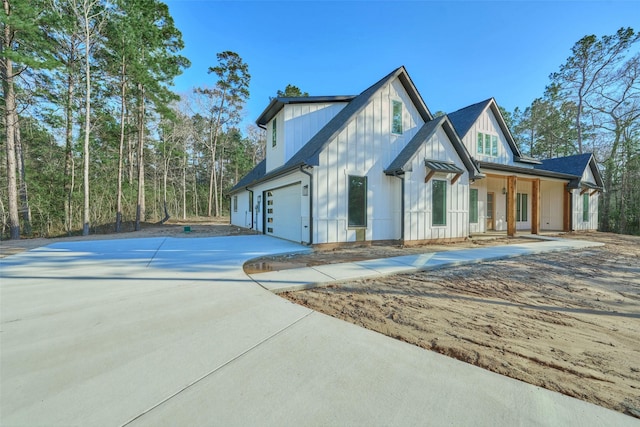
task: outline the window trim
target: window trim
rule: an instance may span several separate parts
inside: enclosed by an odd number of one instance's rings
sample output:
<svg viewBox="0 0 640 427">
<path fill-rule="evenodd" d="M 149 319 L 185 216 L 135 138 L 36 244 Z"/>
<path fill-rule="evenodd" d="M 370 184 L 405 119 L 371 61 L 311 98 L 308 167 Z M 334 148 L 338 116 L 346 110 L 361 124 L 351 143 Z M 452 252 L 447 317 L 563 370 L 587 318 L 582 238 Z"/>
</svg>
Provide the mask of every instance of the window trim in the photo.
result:
<svg viewBox="0 0 640 427">
<path fill-rule="evenodd" d="M 476 134 L 476 143 L 477 147 L 476 150 L 477 154 L 496 158 L 499 156 L 498 141 L 498 135 L 477 131 Z"/>
<path fill-rule="evenodd" d="M 395 135 L 403 135 L 403 103 L 398 100 L 392 100 L 391 102 L 392 106 L 391 111 L 391 133 Z M 396 107 L 398 107 L 400 111 L 396 111 Z"/>
<path fill-rule="evenodd" d="M 368 181 L 367 176 L 351 175 L 347 175 L 347 225 L 349 229 L 360 229 L 367 228 L 367 224 L 368 220 L 367 216 L 368 206 Z M 351 183 L 352 179 L 362 180 L 364 184 L 363 195 L 363 205 L 361 206 L 362 210 L 362 218 L 357 218 L 358 220 L 362 219 L 362 221 L 355 222 L 354 220 L 352 224 L 352 209 L 355 209 L 359 206 L 354 206 L 355 202 L 352 198 L 352 192 Z"/>
<path fill-rule="evenodd" d="M 431 203 L 432 201 L 431 211 L 432 227 L 447 227 L 447 186 L 448 180 L 434 179 L 432 182 L 432 188 Z M 442 223 L 436 223 L 436 188 L 436 183 L 443 185 L 442 189 L 444 190 L 443 193 L 441 213 L 442 215 Z"/>
<path fill-rule="evenodd" d="M 238 196 L 236 195 L 234 195 L 233 204 L 233 213 L 238 212 Z"/>
</svg>

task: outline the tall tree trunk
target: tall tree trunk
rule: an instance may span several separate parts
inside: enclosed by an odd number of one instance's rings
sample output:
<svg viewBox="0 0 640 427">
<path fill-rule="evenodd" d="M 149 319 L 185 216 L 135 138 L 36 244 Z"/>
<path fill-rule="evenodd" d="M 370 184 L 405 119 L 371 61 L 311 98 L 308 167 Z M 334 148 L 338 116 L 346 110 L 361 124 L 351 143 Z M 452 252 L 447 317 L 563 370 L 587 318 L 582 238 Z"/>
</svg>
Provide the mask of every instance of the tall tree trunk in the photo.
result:
<svg viewBox="0 0 640 427">
<path fill-rule="evenodd" d="M 123 56 L 121 67 L 121 100 L 120 129 L 119 151 L 118 155 L 117 198 L 115 232 L 121 232 L 122 214 L 122 190 L 123 168 L 124 142 L 125 140 L 125 126 L 126 106 L 126 102 L 125 98 L 126 94 L 126 82 L 125 77 L 126 69 L 125 60 Z"/>
<path fill-rule="evenodd" d="M 72 227 L 72 201 L 74 177 L 73 176 L 73 112 L 73 98 L 75 89 L 73 75 L 70 69 L 67 76 L 67 91 L 65 103 L 65 158 L 64 181 L 64 192 L 65 196 L 64 203 L 64 223 L 65 231 L 70 234 Z M 74 55 L 72 52 L 70 62 L 72 64 Z"/>
<path fill-rule="evenodd" d="M 5 56 L 2 69 L 3 85 L 5 102 L 4 121 L 6 136 L 7 189 L 9 217 L 9 223 L 10 239 L 20 239 L 20 229 L 18 209 L 18 197 L 16 173 L 15 127 L 17 124 L 17 117 L 14 87 L 13 61 Z M 2 45 L 3 52 L 11 50 L 11 43 L 13 34 L 10 26 L 5 24 Z M 3 0 L 4 11 L 7 17 L 11 12 L 8 0 Z"/>
<path fill-rule="evenodd" d="M 145 122 L 144 124 L 145 114 L 144 91 L 144 86 L 139 84 L 140 95 L 138 117 L 138 153 L 137 157 L 138 163 L 138 190 L 136 214 L 135 230 L 140 232 L 141 226 L 141 222 L 145 220 L 145 187 L 144 164 L 144 142 L 145 138 L 144 134 Z"/>
<path fill-rule="evenodd" d="M 217 202 L 216 211 L 218 212 L 217 216 L 220 216 L 222 213 L 222 207 L 224 180 L 224 170 L 225 152 L 225 148 L 222 144 L 220 160 L 219 162 L 220 164 L 220 169 L 219 192 L 219 196 L 216 201 Z"/>
<path fill-rule="evenodd" d="M 26 177 L 26 171 L 24 159 L 25 158 L 21 136 L 19 122 L 16 122 L 15 131 L 15 140 L 16 158 L 18 171 L 19 194 L 21 205 L 21 210 L 23 221 L 23 234 L 30 236 L 32 232 L 31 227 L 31 211 L 29 203 L 28 192 Z"/>
<path fill-rule="evenodd" d="M 91 66 L 90 62 L 91 40 L 91 35 L 89 10 L 86 4 L 83 9 L 85 45 L 85 78 L 86 82 L 85 104 L 84 143 L 83 152 L 83 186 L 84 194 L 83 217 L 83 236 L 89 235 L 90 215 L 90 198 L 89 179 L 90 157 L 89 149 L 90 135 L 91 130 L 90 126 L 91 104 Z"/>
<path fill-rule="evenodd" d="M 186 221 L 186 203 L 187 199 L 186 188 L 186 183 L 187 163 L 187 159 L 188 153 L 187 155 L 186 137 L 185 139 L 185 143 L 183 155 L 182 166 L 182 219 Z"/>
</svg>

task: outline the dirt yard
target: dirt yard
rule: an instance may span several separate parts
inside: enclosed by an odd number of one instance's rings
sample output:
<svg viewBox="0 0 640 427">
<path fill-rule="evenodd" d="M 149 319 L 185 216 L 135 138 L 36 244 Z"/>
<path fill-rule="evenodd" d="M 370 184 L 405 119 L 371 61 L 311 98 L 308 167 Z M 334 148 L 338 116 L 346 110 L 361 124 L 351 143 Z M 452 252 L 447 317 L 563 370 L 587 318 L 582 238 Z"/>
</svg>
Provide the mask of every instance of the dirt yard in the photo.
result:
<svg viewBox="0 0 640 427">
<path fill-rule="evenodd" d="M 572 396 L 640 418 L 640 238 L 600 233 L 565 235 L 564 237 L 602 241 L 606 246 L 578 251 L 540 255 L 443 270 L 393 276 L 375 280 L 365 280 L 306 291 L 284 294 L 289 300 L 390 336 L 482 367 L 489 370 Z M 310 254 L 264 258 L 245 265 L 245 271 L 261 271 L 462 248 L 532 241 L 524 238 L 472 240 L 460 243 L 406 248 L 383 246 L 317 251 Z M 28 239 L 0 242 L 0 257 L 60 241 L 79 241 L 97 239 L 159 237 L 204 237 L 253 233 L 230 225 L 227 220 L 200 219 L 184 222 L 174 221 L 165 225 L 144 224 L 142 231 L 47 239 Z M 184 226 L 190 226 L 191 232 L 185 233 Z"/>
<path fill-rule="evenodd" d="M 566 237 L 604 242 L 605 247 L 533 256 L 435 271 L 399 275 L 283 294 L 288 299 L 316 310 L 424 348 L 438 352 L 501 374 L 622 412 L 640 419 L 640 238 L 600 233 L 567 235 Z M 290 264 L 312 263 L 313 254 L 302 258 L 290 257 Z M 318 256 L 318 263 L 328 254 Z"/>
</svg>

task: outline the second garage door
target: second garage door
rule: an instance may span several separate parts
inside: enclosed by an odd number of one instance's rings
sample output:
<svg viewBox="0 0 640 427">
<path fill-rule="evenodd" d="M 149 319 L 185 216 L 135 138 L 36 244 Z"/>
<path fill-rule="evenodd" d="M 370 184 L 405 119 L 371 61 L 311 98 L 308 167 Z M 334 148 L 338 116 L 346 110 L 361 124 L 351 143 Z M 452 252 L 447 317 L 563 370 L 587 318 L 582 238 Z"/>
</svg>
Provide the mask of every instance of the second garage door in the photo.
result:
<svg viewBox="0 0 640 427">
<path fill-rule="evenodd" d="M 271 235 L 296 242 L 301 242 L 301 194 L 300 183 L 267 191 L 265 197 L 267 205 L 265 215 L 266 229 L 266 234 Z"/>
</svg>

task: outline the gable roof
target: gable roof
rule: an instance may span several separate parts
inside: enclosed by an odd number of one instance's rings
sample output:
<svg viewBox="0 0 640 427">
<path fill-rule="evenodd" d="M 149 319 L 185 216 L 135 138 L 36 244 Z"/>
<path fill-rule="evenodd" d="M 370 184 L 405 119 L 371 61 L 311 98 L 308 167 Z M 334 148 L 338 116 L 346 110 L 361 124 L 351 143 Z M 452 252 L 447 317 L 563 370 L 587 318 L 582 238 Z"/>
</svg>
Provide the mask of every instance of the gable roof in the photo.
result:
<svg viewBox="0 0 640 427">
<path fill-rule="evenodd" d="M 444 115 L 429 121 L 424 124 L 398 155 L 383 172 L 388 175 L 395 175 L 402 174 L 410 170 L 410 163 L 413 158 L 422 144 L 432 137 L 440 127 L 447 135 L 458 155 L 463 162 L 470 175 L 470 179 L 479 179 L 484 177 L 471 157 L 469 153 L 456 132 L 448 117 Z"/>
<path fill-rule="evenodd" d="M 306 165 L 316 167 L 319 163 L 319 155 L 329 142 L 348 126 L 351 121 L 369 102 L 378 91 L 397 77 L 400 81 L 417 110 L 425 122 L 431 121 L 433 117 L 403 66 L 401 66 L 390 73 L 358 95 L 352 98 L 346 106 L 337 114 L 297 152 L 283 165 L 266 173 L 266 161 L 259 164 L 248 174 L 244 177 L 229 191 L 233 193 L 246 187 L 292 171 Z M 258 125 L 268 117 L 273 118 L 277 113 L 276 109 L 281 108 L 286 103 L 302 103 L 312 98 L 318 102 L 345 101 L 351 97 L 305 97 L 303 98 L 277 98 L 273 99 L 257 121 Z"/>
<path fill-rule="evenodd" d="M 350 102 L 335 116 L 295 154 L 289 159 L 285 165 L 303 164 L 317 166 L 319 162 L 319 155 L 329 142 L 333 139 L 343 130 L 347 127 L 353 117 L 363 110 L 376 93 L 383 87 L 396 78 L 400 80 L 419 113 L 425 122 L 432 119 L 432 115 L 409 77 L 403 65 L 401 66 L 368 88 Z"/>
<path fill-rule="evenodd" d="M 518 147 L 501 113 L 497 103 L 493 97 L 488 99 L 468 106 L 449 114 L 448 115 L 454 127 L 460 136 L 461 139 L 465 137 L 473 125 L 484 111 L 490 108 L 502 132 L 505 136 L 507 142 L 512 151 L 515 161 L 523 163 L 535 164 L 539 164 L 539 161 L 528 156 L 523 156 Z"/>
<path fill-rule="evenodd" d="M 343 96 L 318 96 L 296 97 L 279 97 L 273 98 L 263 112 L 256 121 L 257 125 L 262 128 L 266 128 L 267 123 L 272 120 L 283 107 L 288 104 L 315 103 L 345 102 L 349 102 L 355 98 L 355 95 L 345 95 Z"/>
<path fill-rule="evenodd" d="M 602 178 L 592 153 L 586 153 L 575 155 L 555 158 L 542 160 L 541 164 L 533 167 L 536 169 L 557 172 L 572 175 L 578 178 L 578 182 L 576 185 L 582 184 L 595 184 L 597 188 L 603 188 L 604 186 Z M 590 168 L 596 182 L 595 183 L 591 183 L 587 181 L 581 182 L 584 171 L 588 166 Z"/>
</svg>

